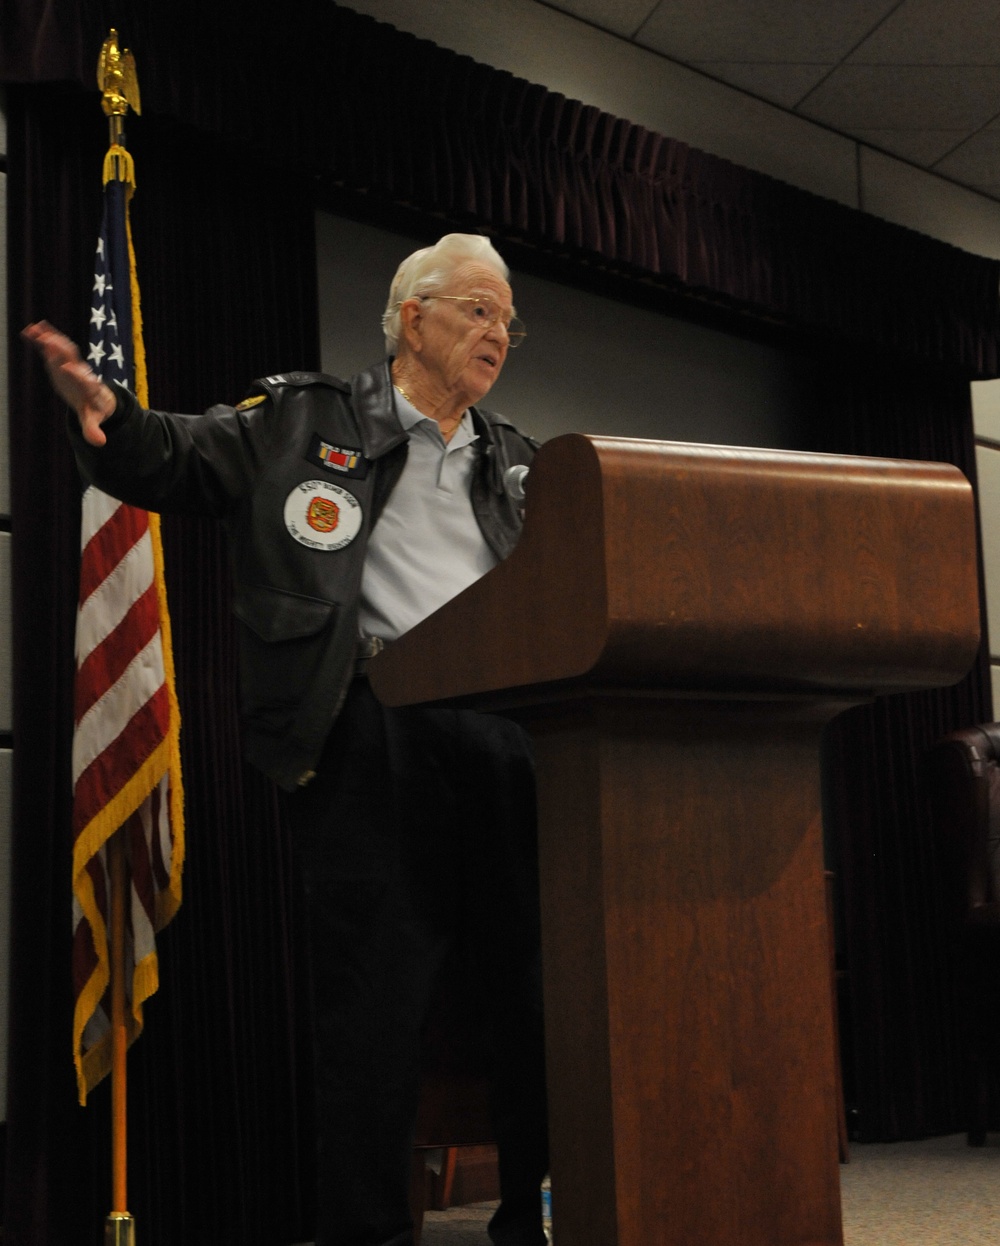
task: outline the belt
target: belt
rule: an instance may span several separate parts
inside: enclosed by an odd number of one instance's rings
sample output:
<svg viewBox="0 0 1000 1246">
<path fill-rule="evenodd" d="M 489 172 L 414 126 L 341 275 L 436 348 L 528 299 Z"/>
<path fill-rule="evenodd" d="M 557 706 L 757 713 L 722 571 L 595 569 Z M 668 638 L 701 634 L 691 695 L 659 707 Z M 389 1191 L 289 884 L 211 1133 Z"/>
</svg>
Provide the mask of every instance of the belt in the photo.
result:
<svg viewBox="0 0 1000 1246">
<path fill-rule="evenodd" d="M 380 637 L 374 636 L 362 636 L 358 641 L 355 654 L 354 665 L 354 677 L 366 676 L 369 661 L 385 648 L 389 642 Z"/>
</svg>

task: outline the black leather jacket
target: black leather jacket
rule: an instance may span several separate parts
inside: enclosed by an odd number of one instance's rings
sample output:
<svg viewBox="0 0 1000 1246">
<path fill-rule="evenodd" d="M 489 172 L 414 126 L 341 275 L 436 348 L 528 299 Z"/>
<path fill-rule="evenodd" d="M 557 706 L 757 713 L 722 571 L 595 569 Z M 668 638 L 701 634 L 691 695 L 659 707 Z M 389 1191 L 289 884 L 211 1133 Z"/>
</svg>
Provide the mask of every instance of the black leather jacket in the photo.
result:
<svg viewBox="0 0 1000 1246">
<path fill-rule="evenodd" d="M 69 426 L 83 478 L 110 494 L 149 511 L 216 515 L 226 524 L 234 582 L 234 610 L 239 623 L 240 701 L 245 751 L 251 761 L 289 791 L 309 779 L 352 677 L 358 638 L 357 605 L 368 535 L 403 470 L 409 441 L 395 411 L 388 360 L 346 382 L 326 374 L 296 372 L 258 380 L 238 407 L 218 406 L 198 417 L 143 410 L 128 391 L 118 390 L 119 409 L 103 424 L 108 444 L 97 449 L 84 442 L 74 418 Z M 510 554 L 520 533 L 521 516 L 502 486 L 507 467 L 531 462 L 536 445 L 499 416 L 473 407 L 479 454 L 472 485 L 473 508 L 485 539 L 500 560 Z M 313 506 L 312 531 L 295 515 Z"/>
</svg>

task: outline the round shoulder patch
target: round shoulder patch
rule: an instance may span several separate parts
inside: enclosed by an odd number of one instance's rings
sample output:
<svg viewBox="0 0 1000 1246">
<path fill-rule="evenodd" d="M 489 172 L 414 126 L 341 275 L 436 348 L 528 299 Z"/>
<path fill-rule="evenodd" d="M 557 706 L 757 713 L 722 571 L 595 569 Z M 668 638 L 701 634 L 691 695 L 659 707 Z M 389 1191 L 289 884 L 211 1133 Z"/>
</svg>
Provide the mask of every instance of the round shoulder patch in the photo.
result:
<svg viewBox="0 0 1000 1246">
<path fill-rule="evenodd" d="M 352 493 L 324 479 L 301 482 L 288 496 L 284 506 L 284 520 L 287 530 L 296 541 L 310 548 L 322 551 L 336 551 L 348 545 L 360 530 L 363 514 L 361 506 Z"/>
</svg>

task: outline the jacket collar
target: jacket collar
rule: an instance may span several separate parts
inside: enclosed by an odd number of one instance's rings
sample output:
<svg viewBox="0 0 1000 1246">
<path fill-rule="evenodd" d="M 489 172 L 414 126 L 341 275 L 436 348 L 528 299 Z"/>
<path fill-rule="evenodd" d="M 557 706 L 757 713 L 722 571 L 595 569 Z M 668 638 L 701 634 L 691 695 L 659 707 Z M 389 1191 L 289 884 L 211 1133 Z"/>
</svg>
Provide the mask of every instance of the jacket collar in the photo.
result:
<svg viewBox="0 0 1000 1246">
<path fill-rule="evenodd" d="M 356 375 L 351 382 L 352 398 L 364 454 L 369 460 L 378 458 L 408 439 L 408 434 L 401 424 L 396 411 L 391 371 L 392 356 Z M 470 410 L 475 431 L 481 439 L 483 450 L 492 445 L 495 438 L 493 426 L 506 420 L 473 405 Z"/>
<path fill-rule="evenodd" d="M 369 459 L 379 458 L 398 445 L 407 441 L 408 435 L 402 427 L 396 413 L 390 369 L 392 358 L 387 359 L 360 373 L 352 379 L 352 400 L 365 456 Z"/>
</svg>

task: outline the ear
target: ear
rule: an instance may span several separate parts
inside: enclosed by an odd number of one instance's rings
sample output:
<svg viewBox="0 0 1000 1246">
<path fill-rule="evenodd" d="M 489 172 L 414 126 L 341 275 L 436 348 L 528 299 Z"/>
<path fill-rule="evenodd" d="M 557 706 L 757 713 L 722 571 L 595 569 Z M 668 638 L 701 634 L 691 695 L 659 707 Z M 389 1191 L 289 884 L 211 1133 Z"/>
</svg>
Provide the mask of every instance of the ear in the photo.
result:
<svg viewBox="0 0 1000 1246">
<path fill-rule="evenodd" d="M 420 300 L 414 297 L 406 300 L 402 303 L 399 310 L 400 320 L 400 336 L 401 342 L 405 342 L 411 352 L 418 353 L 422 348 L 422 338 L 423 306 Z"/>
</svg>

